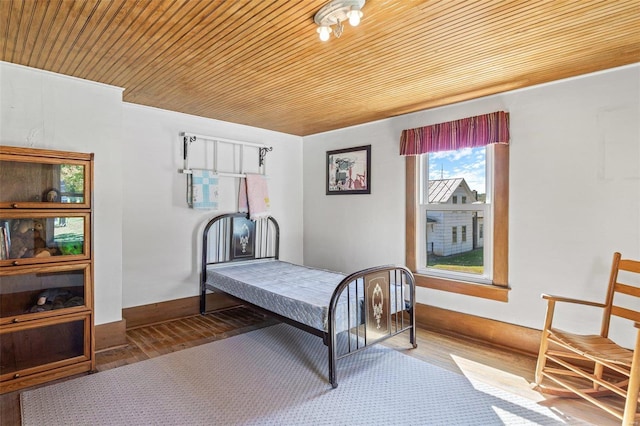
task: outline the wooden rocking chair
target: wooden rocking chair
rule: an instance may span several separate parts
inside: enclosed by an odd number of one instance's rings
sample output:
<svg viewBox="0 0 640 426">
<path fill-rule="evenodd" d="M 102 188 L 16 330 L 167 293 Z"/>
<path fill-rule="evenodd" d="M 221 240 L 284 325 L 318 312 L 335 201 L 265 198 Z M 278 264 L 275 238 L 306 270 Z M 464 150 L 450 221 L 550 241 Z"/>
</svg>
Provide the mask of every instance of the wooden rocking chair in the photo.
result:
<svg viewBox="0 0 640 426">
<path fill-rule="evenodd" d="M 537 387 L 541 392 L 560 396 L 581 397 L 620 419 L 623 425 L 640 425 L 640 416 L 637 411 L 640 385 L 640 311 L 620 306 L 621 301 L 626 306 L 640 306 L 640 261 L 621 259 L 620 253 L 615 253 L 605 303 L 599 303 L 547 295 L 542 296 L 548 303 L 546 317 L 542 334 L 535 378 Z M 571 303 L 601 308 L 603 312 L 600 335 L 579 335 L 560 330 L 552 327 L 555 306 L 557 302 Z M 635 323 L 636 331 L 635 347 L 631 350 L 621 347 L 608 338 L 612 315 L 623 318 Z M 551 387 L 541 383 L 545 377 L 561 387 Z M 627 271 L 620 275 L 627 283 L 630 279 L 635 284 L 621 283 L 618 277 L 620 271 Z M 612 398 L 599 398 L 612 395 L 619 396 Z M 619 398 L 623 398 L 624 406 Z"/>
</svg>

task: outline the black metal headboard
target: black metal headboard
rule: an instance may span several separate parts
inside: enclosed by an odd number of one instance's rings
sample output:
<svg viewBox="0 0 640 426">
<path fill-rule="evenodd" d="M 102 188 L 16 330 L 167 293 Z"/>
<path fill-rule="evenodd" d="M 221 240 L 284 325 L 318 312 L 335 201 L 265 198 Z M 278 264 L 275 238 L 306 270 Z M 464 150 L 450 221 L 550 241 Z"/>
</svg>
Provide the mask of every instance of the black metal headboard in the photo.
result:
<svg viewBox="0 0 640 426">
<path fill-rule="evenodd" d="M 200 287 L 201 292 L 200 311 L 204 314 L 206 310 L 206 292 L 207 266 L 217 264 L 232 262 L 249 261 L 259 259 L 279 259 L 279 226 L 276 220 L 270 216 L 251 221 L 246 213 L 231 213 L 217 216 L 211 219 L 206 225 L 202 234 L 202 249 Z"/>
<path fill-rule="evenodd" d="M 206 274 L 206 266 L 213 264 L 268 258 L 279 259 L 279 226 L 276 220 L 270 216 L 251 221 L 245 213 L 232 213 L 217 216 L 211 219 L 204 228 L 202 236 L 202 272 Z"/>
</svg>

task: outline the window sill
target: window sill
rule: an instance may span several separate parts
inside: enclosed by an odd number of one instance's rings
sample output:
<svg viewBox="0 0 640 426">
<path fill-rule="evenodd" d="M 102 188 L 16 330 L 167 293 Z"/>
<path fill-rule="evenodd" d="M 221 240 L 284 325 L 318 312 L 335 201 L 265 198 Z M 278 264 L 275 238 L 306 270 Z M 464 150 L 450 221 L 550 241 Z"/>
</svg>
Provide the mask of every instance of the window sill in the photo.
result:
<svg viewBox="0 0 640 426">
<path fill-rule="evenodd" d="M 481 284 L 470 282 L 447 279 L 415 273 L 416 286 L 426 288 L 444 291 L 503 302 L 508 302 L 508 295 L 511 288 L 494 285 Z"/>
</svg>

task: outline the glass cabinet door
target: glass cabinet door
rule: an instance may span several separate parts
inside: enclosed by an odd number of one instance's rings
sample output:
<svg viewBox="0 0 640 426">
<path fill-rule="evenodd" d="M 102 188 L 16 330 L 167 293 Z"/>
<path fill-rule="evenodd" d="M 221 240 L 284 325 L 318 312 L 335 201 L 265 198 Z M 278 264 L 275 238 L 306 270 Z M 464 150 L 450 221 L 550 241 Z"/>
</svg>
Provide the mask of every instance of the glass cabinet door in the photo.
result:
<svg viewBox="0 0 640 426">
<path fill-rule="evenodd" d="M 0 208 L 90 208 L 90 161 L 61 159 L 55 158 L 12 155 L 0 151 Z"/>
<path fill-rule="evenodd" d="M 0 379 L 4 381 L 39 372 L 44 370 L 54 363 L 59 366 L 89 360 L 89 348 L 86 337 L 89 333 L 90 315 L 79 317 L 61 318 L 55 322 L 42 325 L 36 328 L 10 328 L 4 329 L 0 336 Z"/>
<path fill-rule="evenodd" d="M 54 262 L 84 259 L 88 259 L 90 251 L 89 239 L 90 231 L 90 214 L 69 212 L 61 213 L 44 213 L 38 214 L 20 213 L 12 211 L 0 212 L 0 266 L 15 266 L 28 264 Z"/>
<path fill-rule="evenodd" d="M 92 305 L 92 295 L 90 289 L 91 270 L 90 265 L 86 262 L 74 264 L 41 266 L 36 268 L 32 267 L 0 268 L 0 324 L 18 323 L 55 314 L 61 314 L 90 309 Z"/>
</svg>

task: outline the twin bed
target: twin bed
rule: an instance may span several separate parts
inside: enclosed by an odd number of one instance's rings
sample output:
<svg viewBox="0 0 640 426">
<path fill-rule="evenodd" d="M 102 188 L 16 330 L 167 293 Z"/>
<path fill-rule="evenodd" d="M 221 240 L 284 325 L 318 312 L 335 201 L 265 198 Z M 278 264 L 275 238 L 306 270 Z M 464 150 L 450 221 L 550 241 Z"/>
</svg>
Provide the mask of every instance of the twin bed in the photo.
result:
<svg viewBox="0 0 640 426">
<path fill-rule="evenodd" d="M 267 217 L 253 221 L 248 219 L 244 212 L 216 216 L 206 224 L 202 234 L 201 285 L 200 309 L 203 314 L 207 312 L 206 297 L 209 292 L 223 293 L 253 308 L 322 338 L 328 349 L 328 373 L 330 385 L 337 387 L 336 365 L 338 360 L 405 331 L 409 333 L 410 343 L 416 348 L 415 313 L 415 287 L 413 275 L 407 268 L 400 266 L 379 266 L 359 271 L 347 276 L 336 272 L 297 265 L 279 260 L 279 225 L 273 217 Z"/>
</svg>

